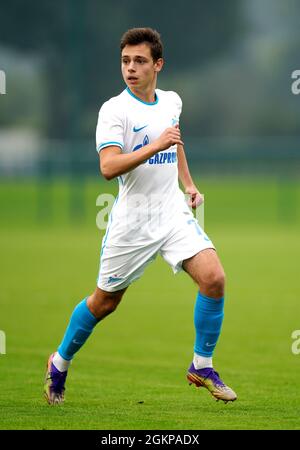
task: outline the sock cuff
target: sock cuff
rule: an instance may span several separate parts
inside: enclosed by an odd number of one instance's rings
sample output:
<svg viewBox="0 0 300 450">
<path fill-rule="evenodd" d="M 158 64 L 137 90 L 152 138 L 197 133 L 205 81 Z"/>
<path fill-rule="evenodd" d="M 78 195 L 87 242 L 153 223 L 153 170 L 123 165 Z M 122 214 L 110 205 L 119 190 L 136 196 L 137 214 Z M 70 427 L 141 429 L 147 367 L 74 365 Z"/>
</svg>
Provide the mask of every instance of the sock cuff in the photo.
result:
<svg viewBox="0 0 300 450">
<path fill-rule="evenodd" d="M 92 313 L 89 309 L 87 305 L 87 298 L 89 297 L 87 297 L 79 303 L 76 307 L 74 312 L 76 311 L 80 316 L 81 322 L 82 320 L 86 326 L 90 327 L 94 327 L 98 322 L 98 320 Z"/>
<path fill-rule="evenodd" d="M 72 357 L 68 357 L 63 351 L 60 345 L 57 350 L 57 352 L 61 357 L 62 358 L 67 361 L 71 361 L 73 359 L 73 355 Z"/>
<path fill-rule="evenodd" d="M 207 308 L 212 311 L 212 310 L 216 311 L 220 311 L 223 309 L 224 305 L 224 297 L 221 298 L 217 300 L 206 296 L 199 292 L 198 291 L 197 302 L 201 302 L 201 304 Z"/>
</svg>

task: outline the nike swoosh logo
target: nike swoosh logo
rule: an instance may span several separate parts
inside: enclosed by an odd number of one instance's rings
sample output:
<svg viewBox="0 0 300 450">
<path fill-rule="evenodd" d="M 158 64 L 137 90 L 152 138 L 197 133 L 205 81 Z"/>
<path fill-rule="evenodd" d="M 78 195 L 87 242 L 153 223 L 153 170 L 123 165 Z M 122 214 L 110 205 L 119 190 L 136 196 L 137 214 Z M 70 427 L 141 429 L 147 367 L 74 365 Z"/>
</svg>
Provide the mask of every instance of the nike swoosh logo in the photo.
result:
<svg viewBox="0 0 300 450">
<path fill-rule="evenodd" d="M 75 339 L 74 339 L 71 341 L 75 344 L 79 344 L 77 345 L 83 344 Z"/>
<path fill-rule="evenodd" d="M 148 125 L 149 124 L 146 125 L 139 128 L 136 128 L 134 125 L 133 129 L 133 132 L 138 132 L 147 127 Z"/>
<path fill-rule="evenodd" d="M 211 347 L 209 346 L 213 346 L 217 344 L 215 343 L 208 343 L 207 341 L 206 346 Z"/>
</svg>

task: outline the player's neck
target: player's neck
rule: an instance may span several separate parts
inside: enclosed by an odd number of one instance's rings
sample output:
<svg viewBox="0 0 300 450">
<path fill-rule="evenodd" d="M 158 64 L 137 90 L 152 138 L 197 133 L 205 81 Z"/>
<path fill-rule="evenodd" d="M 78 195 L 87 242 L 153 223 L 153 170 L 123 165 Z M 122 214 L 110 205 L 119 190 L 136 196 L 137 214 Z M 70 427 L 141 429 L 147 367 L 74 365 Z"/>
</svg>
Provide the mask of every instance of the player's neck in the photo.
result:
<svg viewBox="0 0 300 450">
<path fill-rule="evenodd" d="M 130 90 L 133 94 L 144 102 L 148 103 L 152 103 L 156 101 L 155 86 L 155 84 L 150 86 L 145 89 L 141 89 L 131 88 Z"/>
</svg>

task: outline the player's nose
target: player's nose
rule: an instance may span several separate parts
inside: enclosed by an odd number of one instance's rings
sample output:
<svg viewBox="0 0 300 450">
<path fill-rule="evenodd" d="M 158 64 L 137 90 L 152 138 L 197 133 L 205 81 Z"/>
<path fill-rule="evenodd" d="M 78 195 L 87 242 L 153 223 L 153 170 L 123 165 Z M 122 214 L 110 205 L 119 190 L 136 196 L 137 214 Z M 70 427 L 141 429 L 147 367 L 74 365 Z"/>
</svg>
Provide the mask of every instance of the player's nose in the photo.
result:
<svg viewBox="0 0 300 450">
<path fill-rule="evenodd" d="M 131 72 L 135 72 L 135 69 L 134 62 L 130 62 L 128 67 L 128 71 Z"/>
</svg>

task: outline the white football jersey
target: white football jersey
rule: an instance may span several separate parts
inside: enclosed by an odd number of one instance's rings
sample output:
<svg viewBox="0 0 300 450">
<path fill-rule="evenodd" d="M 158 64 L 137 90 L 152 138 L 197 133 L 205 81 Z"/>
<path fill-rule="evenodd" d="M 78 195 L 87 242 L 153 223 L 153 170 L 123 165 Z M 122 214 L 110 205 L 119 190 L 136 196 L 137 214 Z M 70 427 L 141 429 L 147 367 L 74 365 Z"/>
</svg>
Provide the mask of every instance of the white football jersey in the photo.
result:
<svg viewBox="0 0 300 450">
<path fill-rule="evenodd" d="M 177 146 L 173 145 L 166 150 L 159 152 L 131 171 L 118 177 L 119 185 L 119 193 L 112 210 L 105 239 L 109 236 L 109 241 L 129 245 L 132 240 L 145 243 L 166 235 L 178 217 L 183 215 L 190 217 L 191 213 L 186 203 L 184 195 L 178 185 Z M 156 140 L 166 128 L 173 126 L 178 123 L 182 107 L 182 103 L 178 94 L 172 91 L 164 91 L 156 88 L 155 102 L 151 103 L 146 103 L 134 95 L 127 87 L 121 94 L 105 102 L 99 112 L 96 136 L 97 149 L 99 153 L 103 148 L 114 145 L 121 148 L 122 153 L 131 153 Z"/>
</svg>

